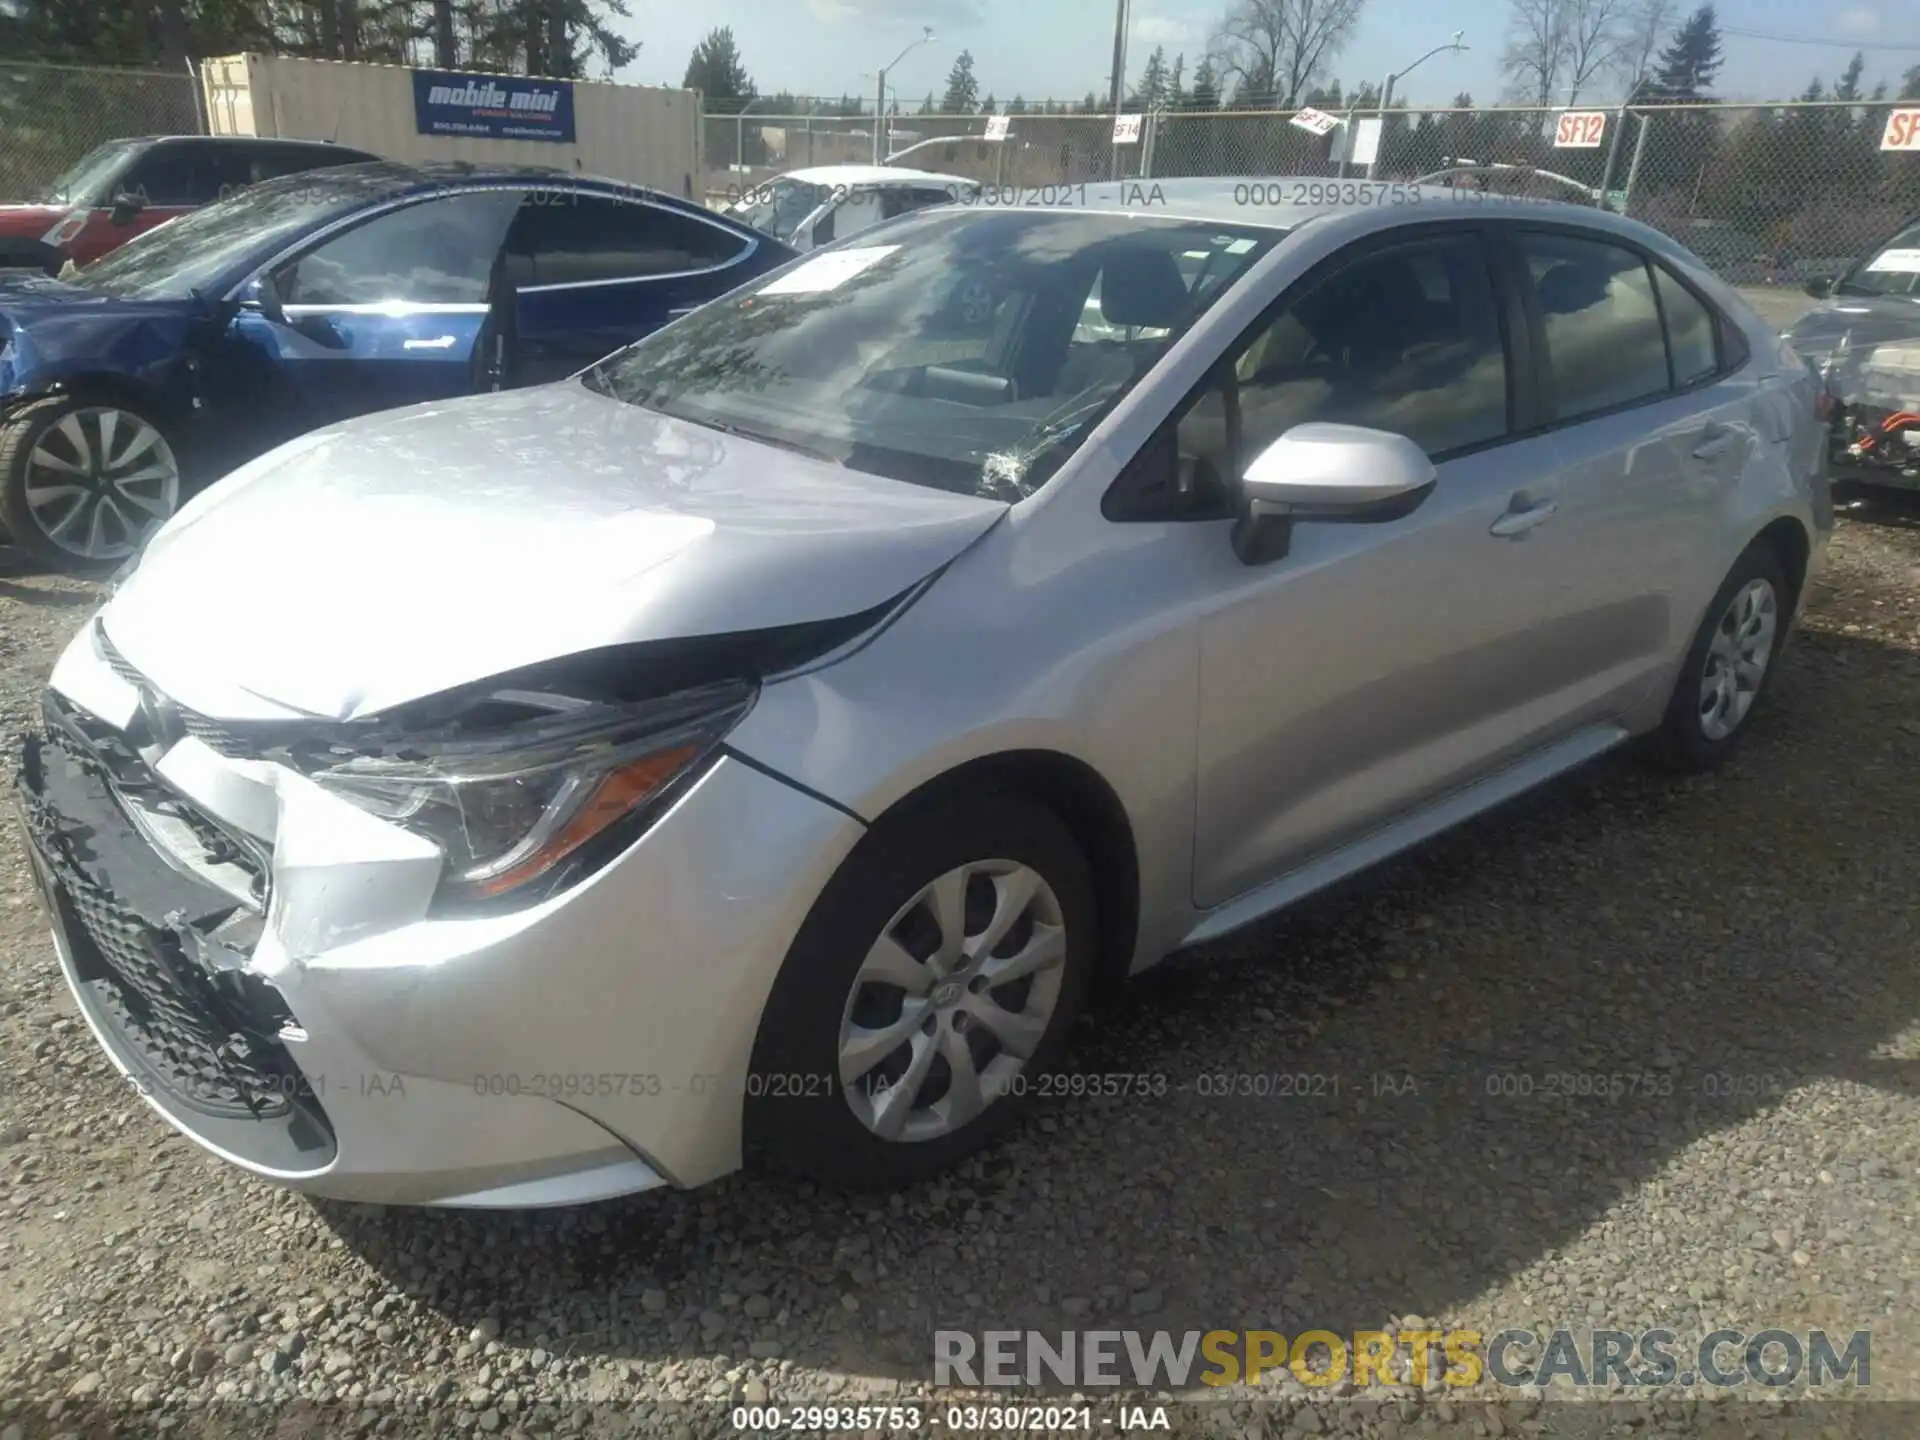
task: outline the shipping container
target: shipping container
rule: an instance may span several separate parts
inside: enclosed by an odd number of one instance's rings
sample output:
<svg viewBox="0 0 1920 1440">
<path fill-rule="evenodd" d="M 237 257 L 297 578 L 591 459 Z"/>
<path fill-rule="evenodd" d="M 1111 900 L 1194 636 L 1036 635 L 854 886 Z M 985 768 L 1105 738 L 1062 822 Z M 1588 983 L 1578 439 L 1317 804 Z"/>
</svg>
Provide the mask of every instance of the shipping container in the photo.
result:
<svg viewBox="0 0 1920 1440">
<path fill-rule="evenodd" d="M 690 197 L 702 168 L 701 96 L 698 91 L 600 82 L 415 70 L 396 66 L 249 54 L 208 59 L 200 67 L 210 133 L 330 140 L 402 161 L 463 160 L 479 164 L 530 164 L 623 180 Z"/>
</svg>

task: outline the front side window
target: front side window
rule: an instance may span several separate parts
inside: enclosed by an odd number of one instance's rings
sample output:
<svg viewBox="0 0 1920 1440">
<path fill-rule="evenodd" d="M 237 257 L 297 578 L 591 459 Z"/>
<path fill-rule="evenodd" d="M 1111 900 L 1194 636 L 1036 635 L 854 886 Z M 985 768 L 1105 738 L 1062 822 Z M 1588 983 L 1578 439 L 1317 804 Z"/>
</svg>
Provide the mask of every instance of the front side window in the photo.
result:
<svg viewBox="0 0 1920 1440">
<path fill-rule="evenodd" d="M 143 148 L 143 141 L 110 141 L 91 150 L 77 162 L 35 193 L 33 199 L 40 203 L 94 207 L 109 204 L 114 184 L 134 156 Z"/>
<path fill-rule="evenodd" d="M 668 208 L 575 192 L 540 192 L 529 196 L 513 226 L 508 246 L 521 284 L 535 286 L 640 278 L 696 271 L 728 263 L 745 250 L 748 241 L 730 231 Z"/>
<path fill-rule="evenodd" d="M 166 207 L 206 205 L 221 197 L 221 165 L 204 147 L 190 143 L 154 145 L 136 164 L 120 188 L 138 196 L 146 205 Z"/>
<path fill-rule="evenodd" d="M 1901 231 L 1870 255 L 1835 287 L 1840 293 L 1858 295 L 1920 297 L 1920 223 Z"/>
<path fill-rule="evenodd" d="M 1646 262 L 1638 252 L 1595 238 L 1528 232 L 1517 238 L 1543 327 L 1558 420 L 1568 420 L 1665 393 L 1670 386 L 1666 344 Z"/>
<path fill-rule="evenodd" d="M 1130 215 L 1010 210 L 924 211 L 896 220 L 866 245 L 858 239 L 808 258 L 721 299 L 601 363 L 584 378 L 592 388 L 630 404 L 815 455 L 839 465 L 914 483 L 1007 499 L 1028 495 L 1054 473 L 1094 426 L 1210 304 L 1281 236 L 1279 231 Z M 1212 256 L 1205 290 L 1193 289 L 1180 261 L 1192 251 Z M 1092 313 L 1102 328 L 1097 337 L 1081 329 Z"/>
<path fill-rule="evenodd" d="M 1313 285 L 1257 331 L 1234 364 L 1244 440 L 1242 460 L 1248 460 L 1292 426 L 1313 420 L 1356 424 L 1403 434 L 1434 455 L 1500 438 L 1509 429 L 1505 351 L 1485 253 L 1478 235 L 1463 233 L 1425 239 L 1368 254 Z"/>
<path fill-rule="evenodd" d="M 487 190 L 433 199 L 380 213 L 325 242 L 275 272 L 281 300 L 287 305 L 478 304 L 488 300 L 490 279 L 506 230 L 523 197 L 519 191 Z"/>
</svg>

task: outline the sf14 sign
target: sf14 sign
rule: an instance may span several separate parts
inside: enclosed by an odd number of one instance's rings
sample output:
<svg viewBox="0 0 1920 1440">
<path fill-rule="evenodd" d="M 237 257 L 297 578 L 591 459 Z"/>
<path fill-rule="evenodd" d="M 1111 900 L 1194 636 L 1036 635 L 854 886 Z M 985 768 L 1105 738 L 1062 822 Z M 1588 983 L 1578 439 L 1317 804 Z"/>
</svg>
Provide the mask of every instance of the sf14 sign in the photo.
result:
<svg viewBox="0 0 1920 1440">
<path fill-rule="evenodd" d="M 1604 111 L 1566 111 L 1558 114 L 1554 142 L 1555 148 L 1597 148 L 1601 143 L 1605 131 L 1606 115 Z"/>
<path fill-rule="evenodd" d="M 1920 109 L 1895 109 L 1889 116 L 1881 143 L 1881 150 L 1920 151 Z"/>
<path fill-rule="evenodd" d="M 1128 145 L 1140 143 L 1143 118 L 1142 114 L 1117 114 L 1114 120 L 1112 139 L 1113 145 Z"/>
</svg>

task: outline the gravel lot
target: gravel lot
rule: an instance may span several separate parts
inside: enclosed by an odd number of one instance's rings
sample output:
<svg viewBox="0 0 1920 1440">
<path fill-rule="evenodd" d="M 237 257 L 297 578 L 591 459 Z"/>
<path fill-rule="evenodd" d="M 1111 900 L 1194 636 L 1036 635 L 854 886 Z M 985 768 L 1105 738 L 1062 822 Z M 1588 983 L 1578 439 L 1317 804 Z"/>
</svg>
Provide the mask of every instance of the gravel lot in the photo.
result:
<svg viewBox="0 0 1920 1440">
<path fill-rule="evenodd" d="M 1688 1344 L 1715 1328 L 1872 1330 L 1872 1397 L 1919 1402 L 1920 974 L 1912 963 L 1920 892 L 1920 507 L 1880 503 L 1846 514 L 1814 609 L 1741 756 L 1719 776 L 1675 781 L 1615 757 L 1284 918 L 1146 978 L 1085 1028 L 1073 1056 L 1084 1071 L 1165 1074 L 1165 1097 L 1052 1102 L 1008 1146 L 949 1182 L 875 1202 L 738 1177 L 706 1190 L 514 1217 L 312 1203 L 240 1177 L 173 1135 L 114 1079 L 60 987 L 15 835 L 0 830 L 0 1414 L 6 1440 L 110 1420 L 133 1431 L 266 1433 L 245 1399 L 299 1402 L 277 1432 L 724 1433 L 729 1401 L 837 1402 L 928 1393 L 934 1328 L 1331 1329 L 1669 1326 Z M 1920 1408 L 1906 1404 L 1718 1402 L 1668 1390 L 1656 1403 L 1562 1403 L 1510 1391 L 1495 1410 L 1407 1386 L 1390 1403 L 1309 1391 L 1288 1378 L 1261 1398 L 1177 1411 L 1177 1423 L 1253 1440 L 1304 1434 L 1801 1434 L 1820 1437 L 1920 1434 Z M 0 740 L 25 726 L 56 650 L 93 603 L 85 584 L 11 572 L 0 561 Z M 1322 1076 L 1312 1097 L 1218 1097 L 1206 1075 Z M 1611 1099 L 1548 1092 L 1559 1074 L 1657 1076 L 1641 1094 Z"/>
</svg>

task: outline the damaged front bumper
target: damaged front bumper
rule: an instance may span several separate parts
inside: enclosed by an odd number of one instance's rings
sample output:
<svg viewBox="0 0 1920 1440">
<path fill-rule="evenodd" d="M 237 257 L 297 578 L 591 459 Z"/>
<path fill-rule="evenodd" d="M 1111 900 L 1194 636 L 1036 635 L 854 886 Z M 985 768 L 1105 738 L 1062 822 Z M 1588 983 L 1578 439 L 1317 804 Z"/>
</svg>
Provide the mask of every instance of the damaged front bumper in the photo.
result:
<svg viewBox="0 0 1920 1440">
<path fill-rule="evenodd" d="M 419 838 L 353 808 L 287 768 L 238 757 L 218 722 L 173 708 L 89 625 L 63 655 L 45 703 L 46 733 L 25 743 L 15 795 L 64 974 L 90 1028 L 131 1086 L 170 1123 L 213 1153 L 266 1179 L 316 1194 L 379 1203 L 523 1207 L 584 1202 L 670 1183 L 699 1184 L 737 1166 L 751 1044 L 772 980 L 813 897 L 859 833 L 858 822 L 754 767 L 723 757 L 633 847 L 572 889 L 518 912 L 444 919 L 429 912 L 439 854 Z"/>
</svg>

